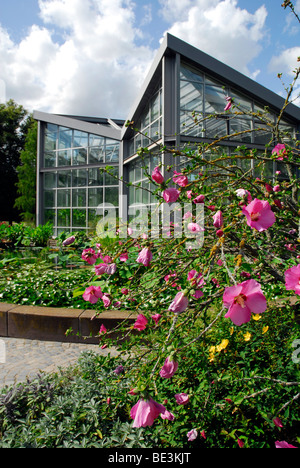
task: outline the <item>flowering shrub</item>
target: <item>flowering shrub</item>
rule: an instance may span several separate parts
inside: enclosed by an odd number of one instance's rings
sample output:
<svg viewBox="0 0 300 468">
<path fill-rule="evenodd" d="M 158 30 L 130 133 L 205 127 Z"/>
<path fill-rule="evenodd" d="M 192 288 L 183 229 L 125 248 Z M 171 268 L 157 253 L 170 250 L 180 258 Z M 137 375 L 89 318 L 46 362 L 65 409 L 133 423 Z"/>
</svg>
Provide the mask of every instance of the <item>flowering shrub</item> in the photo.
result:
<svg viewBox="0 0 300 468">
<path fill-rule="evenodd" d="M 294 342 L 300 337 L 298 321 L 300 288 L 299 209 L 299 180 L 297 176 L 300 166 L 297 142 L 287 145 L 278 131 L 281 115 L 273 131 L 274 136 L 262 155 L 245 147 L 238 147 L 230 157 L 223 152 L 219 142 L 198 144 L 195 149 L 169 150 L 170 154 L 189 160 L 179 173 L 173 167 L 156 166 L 152 174 L 145 173 L 155 186 L 158 208 L 162 203 L 182 205 L 191 199 L 194 207 L 202 203 L 204 210 L 204 225 L 200 226 L 194 212 L 184 213 L 182 225 L 188 222 L 188 230 L 193 233 L 204 232 L 204 242 L 200 249 L 187 248 L 188 236 L 171 236 L 176 224 L 171 223 L 169 235 L 152 238 L 150 228 L 136 237 L 122 238 L 107 251 L 100 249 L 97 260 L 94 248 L 83 253 L 83 258 L 101 272 L 101 279 L 95 278 L 83 296 L 92 303 L 96 300 L 95 288 L 109 299 L 109 305 L 99 303 L 99 314 L 104 307 L 128 309 L 138 314 L 133 326 L 126 323 L 118 327 L 119 340 L 110 340 L 111 330 L 101 336 L 100 346 L 117 345 L 121 351 L 120 359 L 125 369 L 119 380 L 128 387 L 128 418 L 133 420 L 133 427 L 143 427 L 152 434 L 155 444 L 163 446 L 240 447 L 286 447 L 299 444 L 299 423 L 300 379 L 298 361 L 292 359 Z M 225 112 L 239 115 L 244 112 L 235 100 L 226 97 Z M 103 258 L 109 256 L 114 269 L 109 272 Z M 278 170 L 272 176 L 268 170 L 275 162 Z M 140 157 L 149 156 L 149 149 L 140 149 Z M 158 146 L 157 152 L 169 151 Z M 260 121 L 268 117 L 260 114 Z"/>
</svg>

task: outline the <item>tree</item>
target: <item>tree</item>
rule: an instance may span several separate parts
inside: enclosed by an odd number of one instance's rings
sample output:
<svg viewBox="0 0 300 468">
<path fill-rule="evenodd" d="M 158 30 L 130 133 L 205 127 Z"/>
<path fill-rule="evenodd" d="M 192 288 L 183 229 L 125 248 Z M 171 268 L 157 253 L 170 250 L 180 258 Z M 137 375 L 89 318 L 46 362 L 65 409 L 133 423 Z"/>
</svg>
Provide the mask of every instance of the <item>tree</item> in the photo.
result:
<svg viewBox="0 0 300 468">
<path fill-rule="evenodd" d="M 20 153 L 24 148 L 26 134 L 28 126 L 28 113 L 21 105 L 17 105 L 13 100 L 9 100 L 6 104 L 0 104 L 0 220 L 12 222 L 19 220 L 19 211 L 14 206 L 17 193 L 16 182 L 17 184 L 17 168 L 20 163 Z"/>
<path fill-rule="evenodd" d="M 37 150 L 37 122 L 30 118 L 29 128 L 26 137 L 24 150 L 20 154 L 21 165 L 17 167 L 18 181 L 16 185 L 17 187 L 17 192 L 19 196 L 15 202 L 15 207 L 21 211 L 21 216 L 25 222 L 35 222 L 36 202 L 36 172 Z"/>
</svg>

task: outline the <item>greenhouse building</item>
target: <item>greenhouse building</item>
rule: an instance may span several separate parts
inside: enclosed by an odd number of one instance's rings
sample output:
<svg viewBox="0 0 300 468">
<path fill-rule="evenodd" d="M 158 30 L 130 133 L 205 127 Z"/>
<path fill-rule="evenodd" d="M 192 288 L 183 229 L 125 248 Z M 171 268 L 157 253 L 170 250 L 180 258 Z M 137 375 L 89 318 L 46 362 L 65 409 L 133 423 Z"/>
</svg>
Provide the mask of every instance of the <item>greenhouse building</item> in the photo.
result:
<svg viewBox="0 0 300 468">
<path fill-rule="evenodd" d="M 284 103 L 284 99 L 242 74 L 172 35 L 166 34 L 150 70 L 131 110 L 123 120 L 101 117 L 102 118 L 49 114 L 35 110 L 34 117 L 38 122 L 37 210 L 37 224 L 43 224 L 49 221 L 53 223 L 55 236 L 64 231 L 73 231 L 94 229 L 96 222 L 113 208 L 117 211 L 117 216 L 126 221 L 129 206 L 142 204 L 149 205 L 154 202 L 147 177 L 141 167 L 146 166 L 150 172 L 161 162 L 165 171 L 171 164 L 179 170 L 187 161 L 179 156 L 175 157 L 169 152 L 157 152 L 153 150 L 159 145 L 179 149 L 200 142 L 211 142 L 218 138 L 223 152 L 229 155 L 242 145 L 264 152 L 266 144 L 273 139 L 268 122 L 275 123 Z M 300 131 L 300 108 L 292 104 L 288 104 L 280 121 L 280 129 L 284 134 L 287 143 L 291 143 Z M 238 115 L 225 110 L 227 96 L 233 99 L 240 111 Z M 146 158 L 141 158 L 139 147 L 149 147 L 150 151 Z M 272 161 L 270 169 L 270 178 L 277 168 Z M 126 122 L 134 122 L 134 127 L 141 131 L 137 132 Z M 258 112 L 265 116 L 264 121 L 256 116 Z M 100 168 L 110 167 L 109 174 Z M 194 124 L 198 115 L 200 124 Z"/>
</svg>

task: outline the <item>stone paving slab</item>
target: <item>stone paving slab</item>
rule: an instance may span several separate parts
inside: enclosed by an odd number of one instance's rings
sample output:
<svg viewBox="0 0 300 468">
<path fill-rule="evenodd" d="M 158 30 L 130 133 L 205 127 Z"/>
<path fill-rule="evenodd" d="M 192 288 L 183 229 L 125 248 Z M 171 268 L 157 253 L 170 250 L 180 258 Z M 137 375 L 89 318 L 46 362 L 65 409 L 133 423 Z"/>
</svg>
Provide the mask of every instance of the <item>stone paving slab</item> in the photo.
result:
<svg viewBox="0 0 300 468">
<path fill-rule="evenodd" d="M 31 379 L 41 372 L 50 373 L 58 371 L 61 368 L 66 368 L 76 363 L 82 352 L 87 351 L 92 351 L 105 356 L 109 354 L 116 355 L 117 351 L 114 349 L 102 349 L 98 346 L 93 344 L 73 343 L 33 340 L 16 338 L 0 337 L 0 389 L 7 385 L 8 386 L 23 382 L 27 380 L 27 378 Z"/>
</svg>

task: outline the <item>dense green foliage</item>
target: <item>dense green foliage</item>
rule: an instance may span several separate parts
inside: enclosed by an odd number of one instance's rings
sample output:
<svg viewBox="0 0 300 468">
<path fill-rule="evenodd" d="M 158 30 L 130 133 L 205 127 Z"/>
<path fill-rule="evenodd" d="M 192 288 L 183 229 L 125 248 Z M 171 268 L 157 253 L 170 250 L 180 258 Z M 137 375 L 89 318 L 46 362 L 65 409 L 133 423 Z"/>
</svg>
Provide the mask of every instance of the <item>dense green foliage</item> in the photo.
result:
<svg viewBox="0 0 300 468">
<path fill-rule="evenodd" d="M 36 247 L 46 247 L 50 238 L 52 237 L 53 231 L 53 226 L 49 223 L 42 226 L 33 227 L 33 226 L 23 223 L 16 223 L 10 224 L 3 222 L 0 225 L 0 247 L 5 247 L 13 249 L 16 247 L 20 247 L 23 246 L 27 247 L 31 246 Z"/>
<path fill-rule="evenodd" d="M 18 179 L 17 186 L 17 192 L 18 196 L 15 202 L 15 207 L 20 211 L 23 220 L 29 222 L 35 222 L 36 212 L 36 176 L 37 168 L 36 170 L 37 160 L 37 122 L 32 120 L 31 119 L 25 140 L 24 150 L 20 154 L 20 164 L 17 168 Z"/>
<path fill-rule="evenodd" d="M 0 104 L 0 221 L 9 221 L 7 222 L 17 221 L 19 217 L 19 212 L 14 207 L 17 196 L 17 190 L 16 185 L 18 181 L 17 169 L 20 164 L 20 152 L 24 149 L 25 141 L 25 137 L 29 126 L 28 113 L 22 106 L 17 105 L 12 99 L 5 104 Z"/>
</svg>

